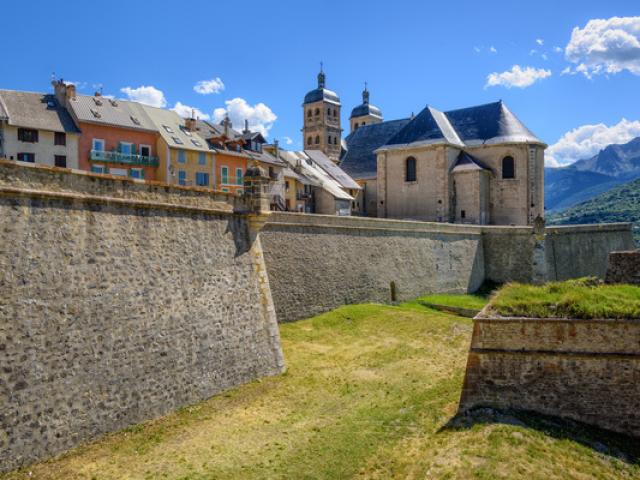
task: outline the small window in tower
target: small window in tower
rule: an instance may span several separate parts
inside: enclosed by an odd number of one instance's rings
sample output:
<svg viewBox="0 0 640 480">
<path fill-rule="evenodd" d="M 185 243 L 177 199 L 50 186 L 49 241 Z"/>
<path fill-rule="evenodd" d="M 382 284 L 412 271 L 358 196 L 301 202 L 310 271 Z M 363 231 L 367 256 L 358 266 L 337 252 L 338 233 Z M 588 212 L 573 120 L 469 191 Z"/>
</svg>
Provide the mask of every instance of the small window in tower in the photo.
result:
<svg viewBox="0 0 640 480">
<path fill-rule="evenodd" d="M 512 156 L 505 156 L 502 161 L 502 179 L 515 179 L 515 169 L 514 160 Z"/>
<path fill-rule="evenodd" d="M 331 108 L 328 108 L 327 112 L 327 116 L 330 117 L 331 115 Z"/>
<path fill-rule="evenodd" d="M 337 139 L 337 137 L 334 137 L 334 145 L 337 145 L 338 144 Z"/>
<path fill-rule="evenodd" d="M 339 116 L 337 114 L 337 109 L 334 109 L 333 112 L 333 116 L 335 117 Z"/>
<path fill-rule="evenodd" d="M 308 117 L 312 117 L 312 109 L 309 109 L 307 115 Z"/>
<path fill-rule="evenodd" d="M 319 116 L 320 112 L 319 108 L 316 108 L 315 111 L 315 115 L 318 116 Z"/>
<path fill-rule="evenodd" d="M 315 139 L 315 143 L 317 146 L 320 142 L 320 137 L 318 136 L 317 135 Z"/>
<path fill-rule="evenodd" d="M 308 145 L 312 145 L 312 137 L 308 137 L 307 142 Z"/>
</svg>

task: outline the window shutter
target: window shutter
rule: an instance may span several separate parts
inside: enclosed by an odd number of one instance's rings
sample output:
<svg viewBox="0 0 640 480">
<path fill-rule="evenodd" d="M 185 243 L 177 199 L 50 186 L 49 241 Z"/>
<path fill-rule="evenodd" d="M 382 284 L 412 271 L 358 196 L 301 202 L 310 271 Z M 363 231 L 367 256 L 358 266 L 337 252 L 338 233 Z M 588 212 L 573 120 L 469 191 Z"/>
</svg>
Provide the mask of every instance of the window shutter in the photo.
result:
<svg viewBox="0 0 640 480">
<path fill-rule="evenodd" d="M 136 144 L 132 144 L 131 147 L 131 153 L 132 155 L 136 155 Z"/>
</svg>

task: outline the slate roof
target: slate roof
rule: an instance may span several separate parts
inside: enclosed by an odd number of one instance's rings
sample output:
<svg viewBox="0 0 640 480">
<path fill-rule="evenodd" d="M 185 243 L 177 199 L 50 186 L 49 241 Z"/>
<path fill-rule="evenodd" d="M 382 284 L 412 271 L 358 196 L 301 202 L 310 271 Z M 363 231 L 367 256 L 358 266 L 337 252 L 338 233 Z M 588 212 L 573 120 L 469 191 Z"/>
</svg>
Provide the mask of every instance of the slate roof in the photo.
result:
<svg viewBox="0 0 640 480">
<path fill-rule="evenodd" d="M 358 184 L 342 169 L 330 159 L 320 150 L 305 150 L 305 153 L 310 157 L 344 188 L 360 190 L 362 187 Z"/>
<path fill-rule="evenodd" d="M 385 145 L 431 144 L 443 142 L 461 146 L 463 145 L 458 135 L 450 123 L 446 115 L 432 107 L 427 106 L 395 135 L 387 141 Z"/>
<path fill-rule="evenodd" d="M 358 179 L 375 178 L 377 174 L 377 164 L 376 155 L 374 151 L 386 143 L 392 137 L 406 125 L 410 122 L 410 119 L 393 120 L 369 125 L 361 126 L 344 139 L 346 146 L 346 152 L 342 157 L 340 164 L 341 169 L 353 178 Z"/>
<path fill-rule="evenodd" d="M 312 103 L 319 101 L 325 101 L 330 103 L 334 103 L 340 105 L 340 100 L 337 94 L 334 92 L 325 88 L 318 88 L 309 92 L 305 95 L 303 104 L 307 104 Z"/>
<path fill-rule="evenodd" d="M 207 141 L 200 135 L 198 131 L 190 132 L 186 128 L 184 119 L 174 111 L 160 108 L 143 105 L 142 108 L 166 143 L 171 147 L 183 149 L 208 152 L 210 150 Z M 167 131 L 167 127 L 172 131 Z"/>
<path fill-rule="evenodd" d="M 118 99 L 113 99 L 102 96 L 97 96 L 76 95 L 76 97 L 69 100 L 69 105 L 72 110 L 74 115 L 79 122 L 86 122 L 113 126 L 137 130 L 143 130 L 156 132 L 157 130 L 154 124 L 148 116 L 142 104 Z"/>
<path fill-rule="evenodd" d="M 455 163 L 452 165 L 451 172 L 456 172 L 474 170 L 485 170 L 491 172 L 493 171 L 485 164 L 483 162 L 464 151 L 461 151 L 458 156 Z"/>
<path fill-rule="evenodd" d="M 64 107 L 60 106 L 54 95 L 8 90 L 0 90 L 0 118 L 4 115 L 10 125 L 28 128 L 58 132 L 80 133 L 72 118 Z"/>
<path fill-rule="evenodd" d="M 350 117 L 351 118 L 370 115 L 375 116 L 382 119 L 382 114 L 381 110 L 377 107 L 368 103 L 364 103 L 357 106 L 352 110 Z"/>
<path fill-rule="evenodd" d="M 511 142 L 527 142 L 544 143 L 529 130 L 524 125 L 507 107 L 503 101 L 445 112 L 447 117 L 460 138 L 466 145 L 489 144 Z"/>
</svg>

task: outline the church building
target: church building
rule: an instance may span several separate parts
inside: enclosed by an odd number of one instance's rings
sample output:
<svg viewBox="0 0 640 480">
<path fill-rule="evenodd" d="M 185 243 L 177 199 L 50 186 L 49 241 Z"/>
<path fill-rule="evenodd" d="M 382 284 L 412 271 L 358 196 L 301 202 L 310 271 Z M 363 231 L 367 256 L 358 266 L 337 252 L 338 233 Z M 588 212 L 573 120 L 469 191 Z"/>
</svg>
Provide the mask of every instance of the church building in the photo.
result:
<svg viewBox="0 0 640 480">
<path fill-rule="evenodd" d="M 356 203 L 360 209 L 359 214 L 378 217 L 440 222 L 505 225 L 532 225 L 537 216 L 544 217 L 544 151 L 547 145 L 535 136 L 507 107 L 503 101 L 445 112 L 427 106 L 415 117 L 383 122 L 379 109 L 374 110 L 380 115 L 366 117 L 365 124 L 353 121 L 351 134 L 346 138 L 346 150 L 342 156 L 340 166 L 364 188 Z M 366 103 L 353 110 L 356 114 L 368 102 L 368 91 Z"/>
<path fill-rule="evenodd" d="M 385 122 L 381 110 L 370 103 L 370 93 L 366 84 L 362 96 L 362 103 L 351 110 L 349 134 L 343 142 L 340 116 L 341 104 L 338 94 L 326 88 L 326 77 L 321 67 L 318 77 L 318 87 L 305 95 L 303 106 L 303 142 L 306 150 L 320 150 L 361 186 L 351 207 L 354 214 L 367 216 L 425 221 L 493 225 L 532 225 L 537 217 L 544 217 L 544 152 L 547 145 L 535 136 L 508 108 L 502 101 L 444 112 L 427 105 L 417 116 Z"/>
</svg>

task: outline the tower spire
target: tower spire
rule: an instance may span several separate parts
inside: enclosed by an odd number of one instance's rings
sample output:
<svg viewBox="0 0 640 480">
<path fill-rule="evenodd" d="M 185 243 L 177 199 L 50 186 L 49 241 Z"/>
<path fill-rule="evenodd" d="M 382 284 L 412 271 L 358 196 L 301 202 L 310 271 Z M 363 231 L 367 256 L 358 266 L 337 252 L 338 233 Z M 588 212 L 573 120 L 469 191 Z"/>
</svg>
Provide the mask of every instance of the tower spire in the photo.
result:
<svg viewBox="0 0 640 480">
<path fill-rule="evenodd" d="M 320 71 L 317 78 L 318 78 L 318 88 L 325 88 L 325 85 L 326 77 L 323 71 L 323 63 L 321 60 L 320 65 Z"/>
<path fill-rule="evenodd" d="M 369 102 L 369 92 L 367 87 L 367 83 L 365 80 L 364 89 L 362 93 L 363 103 L 364 104 L 368 104 Z"/>
</svg>

